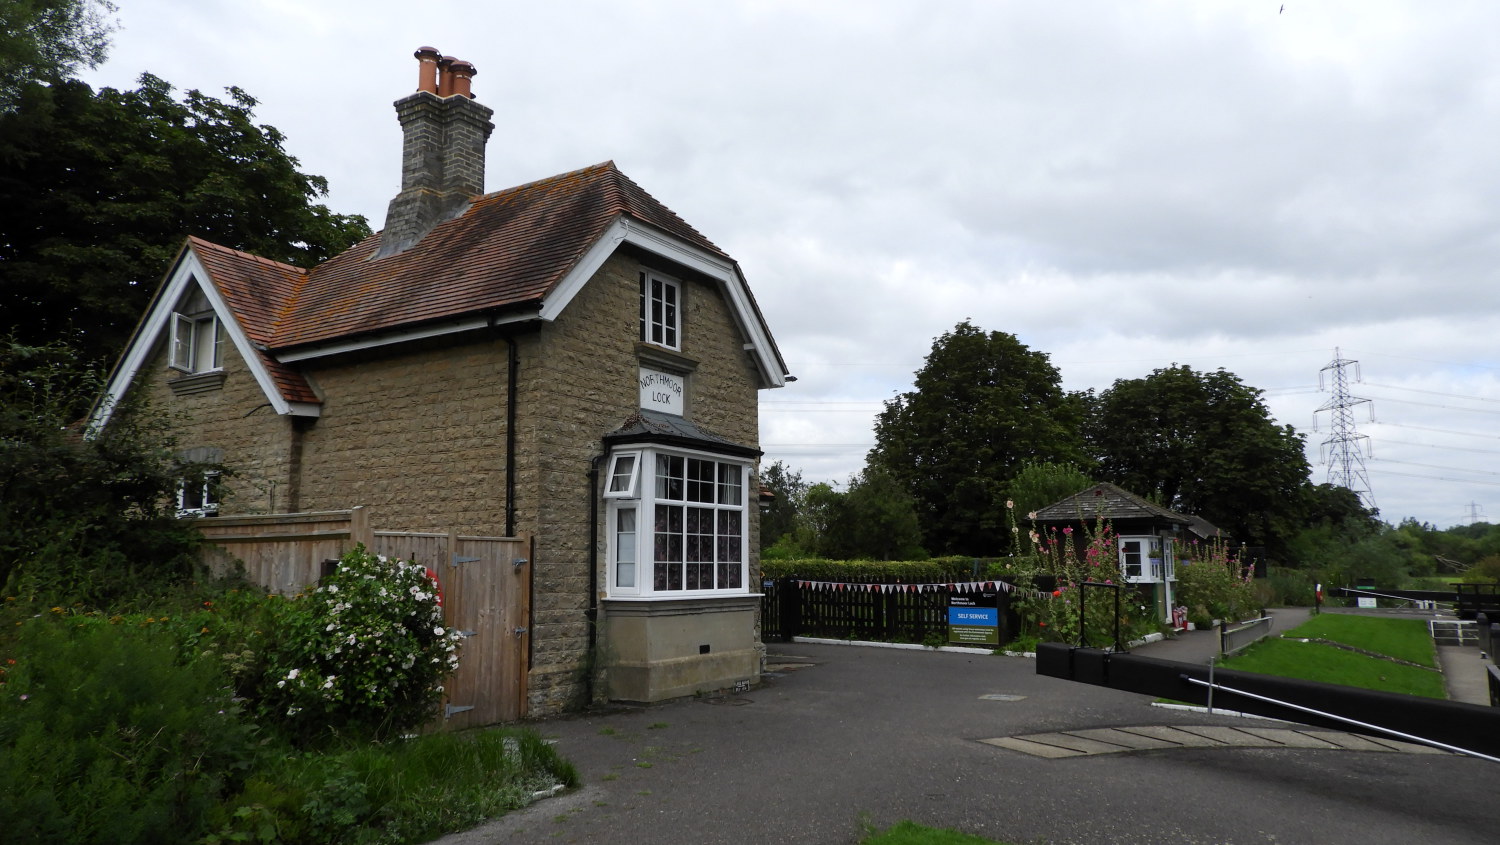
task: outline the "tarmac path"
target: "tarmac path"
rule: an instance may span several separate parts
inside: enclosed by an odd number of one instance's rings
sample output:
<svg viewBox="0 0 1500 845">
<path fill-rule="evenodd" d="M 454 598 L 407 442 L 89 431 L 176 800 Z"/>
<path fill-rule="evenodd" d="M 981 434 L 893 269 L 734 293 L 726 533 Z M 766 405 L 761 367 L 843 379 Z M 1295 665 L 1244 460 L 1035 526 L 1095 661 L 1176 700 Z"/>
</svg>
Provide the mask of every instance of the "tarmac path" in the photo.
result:
<svg viewBox="0 0 1500 845">
<path fill-rule="evenodd" d="M 906 819 L 1016 843 L 1215 843 L 1439 844 L 1495 843 L 1500 767 L 1482 760 L 1331 734 L 1320 737 L 1288 724 L 1157 708 L 1146 697 L 1035 675 L 1033 661 L 1024 658 L 812 644 L 771 644 L 766 683 L 743 694 L 626 708 L 536 724 L 578 768 L 584 785 L 470 831 L 439 840 L 444 845 L 503 843 L 856 843 L 866 833 Z M 1102 744 L 1108 753 L 1037 755 L 994 740 L 1043 736 L 1096 751 L 1082 739 Z M 1169 660 L 1191 657 L 1183 639 L 1137 649 Z M 1261 733 L 1262 743 L 1235 739 Z"/>
</svg>

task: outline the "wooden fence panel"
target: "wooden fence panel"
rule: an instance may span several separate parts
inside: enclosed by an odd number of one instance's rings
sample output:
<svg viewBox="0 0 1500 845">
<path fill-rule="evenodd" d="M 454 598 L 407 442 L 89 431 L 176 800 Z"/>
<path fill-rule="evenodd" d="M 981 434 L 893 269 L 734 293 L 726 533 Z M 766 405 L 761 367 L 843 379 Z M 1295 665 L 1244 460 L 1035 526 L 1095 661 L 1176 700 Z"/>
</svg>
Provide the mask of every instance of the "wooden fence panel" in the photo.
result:
<svg viewBox="0 0 1500 845">
<path fill-rule="evenodd" d="M 325 572 L 325 562 L 335 560 L 357 542 L 364 542 L 372 552 L 401 560 L 412 560 L 436 572 L 444 597 L 444 625 L 465 632 L 459 667 L 445 684 L 444 712 L 429 729 L 457 729 L 517 720 L 526 716 L 531 566 L 526 561 L 529 544 L 521 539 L 459 536 L 451 533 L 371 531 L 362 508 L 350 511 L 252 516 L 226 516 L 197 522 L 205 541 L 202 557 L 214 572 L 228 572 L 236 560 L 243 562 L 246 577 L 272 591 L 290 595 L 316 584 Z"/>
<path fill-rule="evenodd" d="M 248 579 L 276 593 L 290 595 L 316 583 L 323 574 L 325 560 L 337 559 L 351 545 L 353 518 L 349 510 L 317 513 L 230 516 L 199 520 L 197 525 L 206 542 L 203 552 L 204 561 L 214 573 L 223 574 L 231 569 L 236 559 L 242 562 Z"/>
<path fill-rule="evenodd" d="M 447 534 L 380 531 L 374 531 L 371 551 L 384 556 L 404 561 L 413 560 L 436 570 L 439 565 L 447 562 L 453 556 L 449 551 L 451 537 Z"/>
</svg>

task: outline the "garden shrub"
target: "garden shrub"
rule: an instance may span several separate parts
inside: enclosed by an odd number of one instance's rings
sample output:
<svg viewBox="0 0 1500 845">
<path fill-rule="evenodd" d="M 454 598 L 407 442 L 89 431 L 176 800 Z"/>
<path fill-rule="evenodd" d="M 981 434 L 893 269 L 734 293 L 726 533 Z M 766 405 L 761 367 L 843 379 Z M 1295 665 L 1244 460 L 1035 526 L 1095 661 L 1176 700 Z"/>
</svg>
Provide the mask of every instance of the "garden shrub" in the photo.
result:
<svg viewBox="0 0 1500 845">
<path fill-rule="evenodd" d="M 1254 588 L 1252 567 L 1240 565 L 1225 543 L 1216 540 L 1202 545 L 1195 541 L 1184 548 L 1176 568 L 1178 580 L 1176 598 L 1178 604 L 1188 608 L 1188 619 L 1197 625 L 1206 626 L 1214 620 L 1237 621 L 1252 618 L 1257 615 L 1261 607 Z"/>
<path fill-rule="evenodd" d="M 266 648 L 263 667 L 251 693 L 263 717 L 281 724 L 289 737 L 301 743 L 314 742 L 332 733 L 362 738 L 388 738 L 414 729 L 434 717 L 445 679 L 457 665 L 460 634 L 445 627 L 438 588 L 423 566 L 370 554 L 361 544 L 343 556 L 333 574 L 312 591 L 289 601 L 271 602 L 273 639 Z"/>
<path fill-rule="evenodd" d="M 1017 557 L 1010 565 L 1014 573 L 1008 580 L 1020 587 L 1012 605 L 1023 621 L 1020 638 L 1026 641 L 1080 642 L 1080 633 L 1086 630 L 1091 645 L 1104 645 L 1113 636 L 1117 622 L 1123 642 L 1133 641 L 1160 628 L 1152 604 L 1142 604 L 1140 595 L 1126 581 L 1120 569 L 1117 536 L 1108 523 L 1100 522 L 1085 528 L 1080 543 L 1073 528 L 1051 529 L 1044 535 L 1034 531 L 1027 532 L 1032 554 Z M 1084 587 L 1085 582 L 1120 586 L 1119 614 L 1116 618 L 1114 590 Z M 1052 591 L 1035 588 L 1051 581 Z M 1083 600 L 1083 589 L 1091 590 Z"/>
<path fill-rule="evenodd" d="M 226 795 L 235 793 L 257 754 L 256 731 L 244 718 L 216 661 L 182 659 L 172 635 L 153 623 L 111 624 L 101 618 L 71 617 L 57 607 L 6 631 L 4 675 L 0 677 L 0 822 L 6 842 L 156 842 L 189 840 L 203 831 L 209 813 Z"/>
<path fill-rule="evenodd" d="M 110 426 L 86 438 L 74 423 L 104 386 L 100 372 L 78 368 L 76 352 L 61 342 L 31 347 L 0 336 L 0 488 L 5 491 L 5 507 L 0 508 L 0 583 L 6 584 L 6 594 L 51 605 L 69 606 L 78 600 L 94 608 L 154 594 L 169 584 L 184 582 L 195 572 L 198 533 L 191 521 L 176 518 L 175 493 L 180 480 L 224 468 L 179 461 L 167 417 L 148 408 L 144 396 L 134 396 L 117 407 Z"/>
<path fill-rule="evenodd" d="M 1296 607 L 1313 606 L 1315 599 L 1316 586 L 1320 575 L 1314 571 L 1281 567 L 1269 567 L 1267 579 L 1271 595 L 1268 606 L 1285 607 Z"/>
<path fill-rule="evenodd" d="M 533 731 L 507 728 L 462 735 L 439 733 L 381 745 L 350 745 L 320 754 L 291 754 L 257 772 L 225 813 L 219 831 L 205 840 L 210 845 L 234 841 L 254 841 L 268 833 L 281 843 L 370 842 L 425 842 L 529 804 L 533 793 L 557 785 L 577 786 L 578 773 Z"/>
</svg>

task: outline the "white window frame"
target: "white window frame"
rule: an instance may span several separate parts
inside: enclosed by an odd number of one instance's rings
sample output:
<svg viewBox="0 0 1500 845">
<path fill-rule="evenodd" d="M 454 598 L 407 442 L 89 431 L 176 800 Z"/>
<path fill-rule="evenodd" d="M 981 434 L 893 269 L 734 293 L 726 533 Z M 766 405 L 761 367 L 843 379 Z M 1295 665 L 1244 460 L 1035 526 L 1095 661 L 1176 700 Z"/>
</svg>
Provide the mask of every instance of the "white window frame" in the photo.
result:
<svg viewBox="0 0 1500 845">
<path fill-rule="evenodd" d="M 605 525 L 608 551 L 606 588 L 609 598 L 664 600 L 749 595 L 749 463 L 739 458 L 699 451 L 660 447 L 649 447 L 611 457 L 607 491 L 619 457 L 636 455 L 630 496 L 606 492 Z M 682 459 L 683 474 L 680 489 L 670 484 L 657 485 L 658 458 Z M 702 471 L 704 462 L 713 465 L 712 502 L 703 501 L 705 480 L 693 481 L 686 476 L 690 461 L 700 462 L 693 467 Z M 715 586 L 687 588 L 695 573 L 687 567 L 698 564 L 697 575 L 711 577 Z M 696 543 L 708 543 L 711 560 L 688 560 Z M 675 550 L 673 559 L 657 561 L 658 534 L 662 534 L 665 548 Z M 689 533 L 690 522 L 710 519 L 709 533 Z M 660 530 L 672 519 L 670 508 L 679 508 L 680 527 L 669 532 Z M 622 511 L 634 513 L 634 532 L 622 531 Z M 732 538 L 737 527 L 737 544 Z"/>
<path fill-rule="evenodd" d="M 640 307 L 639 320 L 641 341 L 673 350 L 681 351 L 682 327 L 682 305 L 683 287 L 679 281 L 656 272 L 643 270 L 640 274 Z M 662 293 L 659 311 L 654 307 L 658 302 L 657 285 Z"/>
<path fill-rule="evenodd" d="M 171 322 L 170 365 L 174 368 L 189 373 L 207 372 L 222 369 L 222 352 L 225 341 L 223 326 L 213 311 L 197 314 L 173 313 Z"/>
<path fill-rule="evenodd" d="M 1126 581 L 1132 583 L 1159 583 L 1163 580 L 1161 569 L 1161 538 L 1153 535 L 1130 535 L 1118 537 L 1118 550 L 1120 570 Z M 1131 575 L 1127 563 L 1127 544 L 1138 544 L 1139 561 L 1137 575 Z"/>
<path fill-rule="evenodd" d="M 190 479 L 184 479 L 179 482 L 177 497 L 178 517 L 216 516 L 220 508 L 220 492 L 219 488 L 220 472 L 209 472 L 202 477 L 200 489 L 192 490 L 197 494 L 194 498 L 195 506 L 189 506 Z"/>
<path fill-rule="evenodd" d="M 640 452 L 632 451 L 612 454 L 605 480 L 604 499 L 633 499 L 638 497 L 640 470 L 642 464 Z"/>
</svg>

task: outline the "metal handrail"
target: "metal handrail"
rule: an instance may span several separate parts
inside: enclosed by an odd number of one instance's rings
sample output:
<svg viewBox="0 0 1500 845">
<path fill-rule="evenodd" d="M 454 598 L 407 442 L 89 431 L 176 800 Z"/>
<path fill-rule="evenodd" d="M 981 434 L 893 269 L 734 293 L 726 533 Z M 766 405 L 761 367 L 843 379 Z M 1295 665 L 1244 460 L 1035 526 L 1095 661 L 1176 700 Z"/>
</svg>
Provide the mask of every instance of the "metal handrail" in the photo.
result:
<svg viewBox="0 0 1500 845">
<path fill-rule="evenodd" d="M 1386 734 L 1405 740 L 1493 762 L 1500 763 L 1500 758 L 1402 732 L 1338 715 L 1215 683 L 1196 679 L 1184 674 L 1179 677 L 1192 684 L 1208 687 L 1210 691 L 1217 689 L 1265 702 L 1349 724 Z"/>
</svg>

